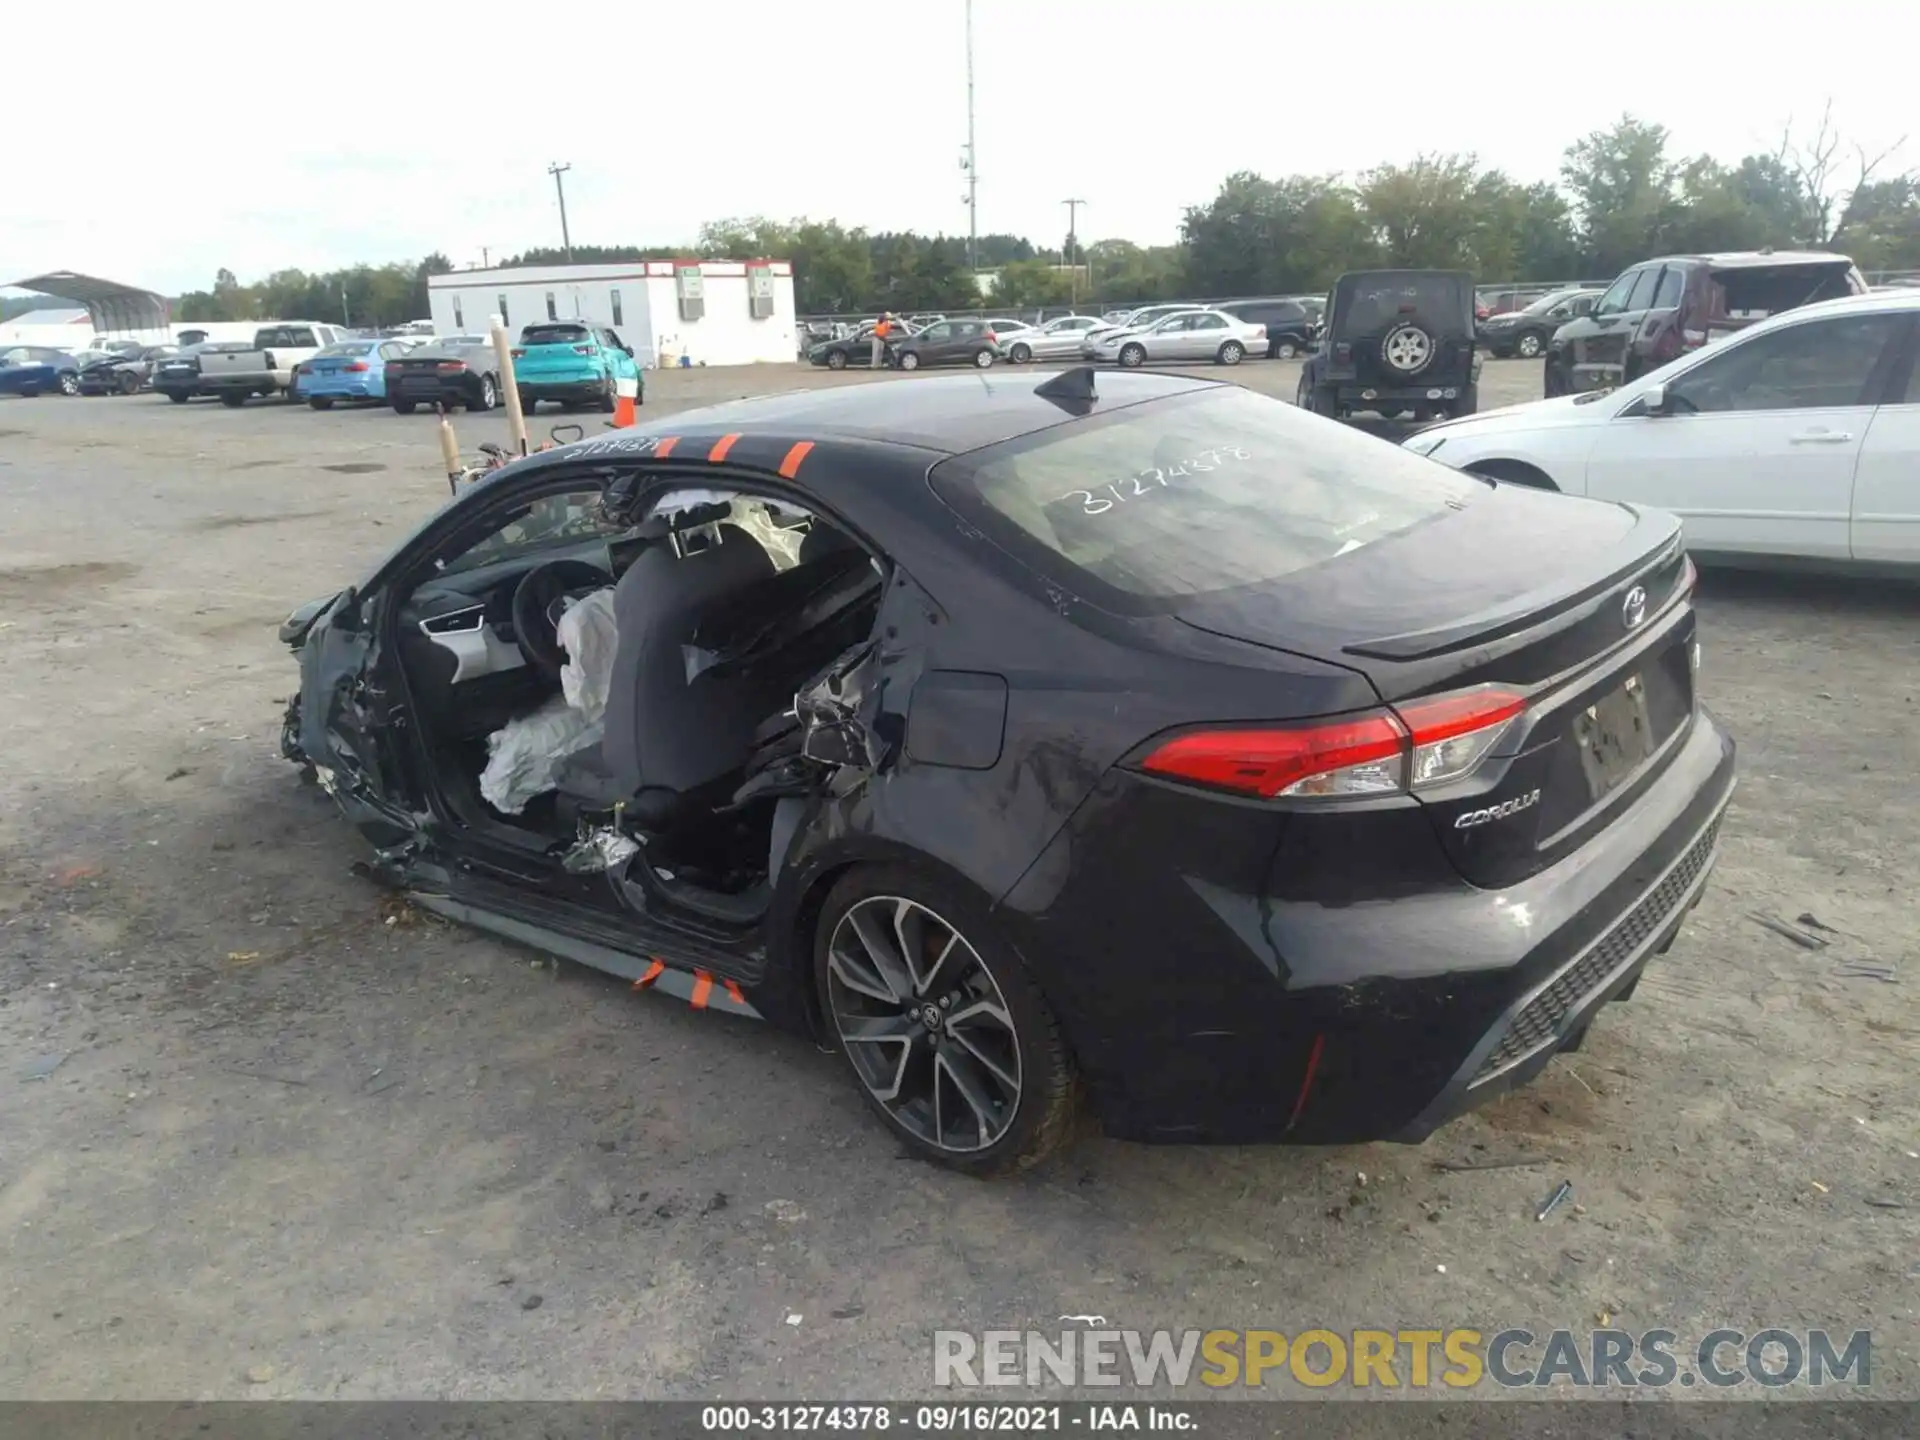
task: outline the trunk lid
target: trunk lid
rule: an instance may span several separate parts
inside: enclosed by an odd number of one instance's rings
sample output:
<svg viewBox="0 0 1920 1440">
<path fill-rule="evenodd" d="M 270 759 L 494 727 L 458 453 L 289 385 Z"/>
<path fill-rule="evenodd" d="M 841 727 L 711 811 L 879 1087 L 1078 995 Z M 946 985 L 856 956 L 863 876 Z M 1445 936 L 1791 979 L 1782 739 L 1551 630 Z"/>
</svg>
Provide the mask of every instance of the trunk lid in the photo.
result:
<svg viewBox="0 0 1920 1440">
<path fill-rule="evenodd" d="M 1440 842 L 1468 880 L 1484 886 L 1507 886 L 1555 862 L 1609 822 L 1664 769 L 1693 715 L 1693 618 L 1679 524 L 1670 516 L 1501 485 L 1476 501 L 1364 549 L 1263 585 L 1191 597 L 1175 611 L 1183 622 L 1216 635 L 1298 653 L 1358 669 L 1390 705 L 1485 684 L 1522 692 L 1530 702 L 1476 771 L 1452 785 L 1419 794 Z"/>
</svg>

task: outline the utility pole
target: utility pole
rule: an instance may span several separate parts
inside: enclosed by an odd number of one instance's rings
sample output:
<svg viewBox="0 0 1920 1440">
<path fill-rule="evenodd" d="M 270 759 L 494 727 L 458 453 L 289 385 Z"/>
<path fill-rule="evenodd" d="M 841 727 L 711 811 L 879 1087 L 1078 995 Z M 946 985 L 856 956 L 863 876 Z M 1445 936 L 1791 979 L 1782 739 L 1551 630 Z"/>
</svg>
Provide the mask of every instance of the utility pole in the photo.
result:
<svg viewBox="0 0 1920 1440">
<path fill-rule="evenodd" d="M 973 40 L 973 0 L 965 0 L 967 137 L 962 167 L 967 173 L 967 194 L 965 198 L 969 212 L 968 262 L 970 270 L 978 272 L 977 241 L 977 172 L 975 148 Z"/>
<path fill-rule="evenodd" d="M 345 283 L 343 279 L 339 284 L 339 292 L 342 305 L 343 326 L 351 329 L 351 322 L 348 305 L 348 297 Z"/>
<path fill-rule="evenodd" d="M 548 173 L 553 176 L 555 181 L 563 239 L 563 249 L 566 261 L 571 264 L 573 258 L 567 221 L 562 176 L 571 168 L 570 164 L 563 164 L 556 162 L 548 166 Z"/>
<path fill-rule="evenodd" d="M 482 268 L 490 268 L 489 247 L 482 245 L 483 264 Z"/>
<path fill-rule="evenodd" d="M 1068 266 L 1070 283 L 1070 305 L 1077 309 L 1077 289 L 1078 267 L 1076 257 L 1078 252 L 1077 237 L 1077 209 L 1088 204 L 1084 198 L 1070 198 L 1061 202 L 1069 209 L 1069 230 L 1067 240 L 1067 253 L 1065 257 Z"/>
</svg>

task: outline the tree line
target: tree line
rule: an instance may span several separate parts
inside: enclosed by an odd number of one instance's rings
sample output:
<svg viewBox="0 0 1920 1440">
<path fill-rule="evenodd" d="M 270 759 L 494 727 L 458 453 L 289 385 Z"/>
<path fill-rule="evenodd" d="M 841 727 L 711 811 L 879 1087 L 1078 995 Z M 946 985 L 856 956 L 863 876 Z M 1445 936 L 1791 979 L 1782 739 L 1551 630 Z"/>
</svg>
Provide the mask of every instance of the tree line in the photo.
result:
<svg viewBox="0 0 1920 1440">
<path fill-rule="evenodd" d="M 999 275 L 991 300 L 983 300 L 973 278 L 965 238 L 847 227 L 834 220 L 730 218 L 704 224 L 693 246 L 573 246 L 576 263 L 602 263 L 698 256 L 714 259 L 785 258 L 794 264 L 796 307 L 801 314 L 843 314 L 1134 302 L 1213 296 L 1323 292 L 1343 270 L 1390 266 L 1466 269 L 1482 281 L 1608 279 L 1637 260 L 1665 252 L 1817 247 L 1848 253 L 1867 271 L 1920 269 L 1920 173 L 1890 170 L 1893 151 L 1875 154 L 1845 142 L 1828 113 L 1809 131 L 1784 130 L 1777 146 L 1727 163 L 1709 156 L 1675 154 L 1666 128 L 1628 115 L 1567 145 L 1557 182 L 1521 182 L 1467 154 L 1424 154 L 1354 176 L 1234 174 L 1209 201 L 1186 208 L 1175 244 L 1151 246 L 1118 239 L 1040 245 L 1010 233 L 980 236 L 973 246 L 978 265 Z M 427 277 L 453 269 L 444 255 L 416 261 L 313 274 L 285 269 L 247 286 L 222 269 L 212 289 L 180 296 L 174 313 L 187 321 L 299 316 L 382 326 L 427 315 Z M 557 248 L 535 248 L 500 261 L 506 267 L 557 264 L 565 258 Z"/>
</svg>

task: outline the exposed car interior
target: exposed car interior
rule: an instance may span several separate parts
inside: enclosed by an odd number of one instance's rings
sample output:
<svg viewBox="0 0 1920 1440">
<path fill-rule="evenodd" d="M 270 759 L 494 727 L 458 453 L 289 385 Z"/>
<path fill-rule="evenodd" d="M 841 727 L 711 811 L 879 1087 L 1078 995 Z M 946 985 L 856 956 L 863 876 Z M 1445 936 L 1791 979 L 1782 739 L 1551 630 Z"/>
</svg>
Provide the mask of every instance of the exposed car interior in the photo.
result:
<svg viewBox="0 0 1920 1440">
<path fill-rule="evenodd" d="M 747 897 L 765 886 L 778 799 L 755 779 L 800 750 L 795 693 L 871 633 L 884 587 L 883 565 L 844 531 L 786 502 L 713 489 L 657 489 L 642 504 L 621 508 L 601 478 L 527 503 L 476 543 L 457 545 L 404 601 L 398 617 L 400 657 L 445 807 L 465 825 L 521 849 L 568 853 L 595 833 L 631 839 L 659 877 L 721 896 Z M 567 635 L 586 653 L 569 654 Z"/>
</svg>

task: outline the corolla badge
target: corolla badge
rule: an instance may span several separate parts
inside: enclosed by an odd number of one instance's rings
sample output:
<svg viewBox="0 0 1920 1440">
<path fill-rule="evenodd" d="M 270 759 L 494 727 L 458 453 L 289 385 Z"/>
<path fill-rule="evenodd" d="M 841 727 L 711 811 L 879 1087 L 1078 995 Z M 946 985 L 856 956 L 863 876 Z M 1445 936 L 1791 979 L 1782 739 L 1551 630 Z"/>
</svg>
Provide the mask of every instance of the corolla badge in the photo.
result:
<svg viewBox="0 0 1920 1440">
<path fill-rule="evenodd" d="M 1506 819 L 1538 804 L 1541 798 L 1542 791 L 1537 788 L 1526 794 L 1492 805 L 1462 813 L 1454 823 L 1454 828 L 1463 830 Z"/>
<path fill-rule="evenodd" d="M 1622 609 L 1622 621 L 1627 630 L 1634 630 L 1644 621 L 1646 613 L 1647 595 L 1643 587 L 1636 585 L 1627 592 L 1623 600 Z"/>
</svg>

